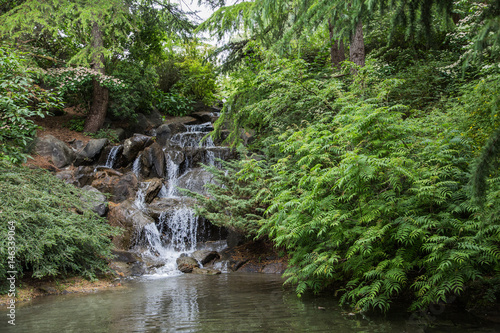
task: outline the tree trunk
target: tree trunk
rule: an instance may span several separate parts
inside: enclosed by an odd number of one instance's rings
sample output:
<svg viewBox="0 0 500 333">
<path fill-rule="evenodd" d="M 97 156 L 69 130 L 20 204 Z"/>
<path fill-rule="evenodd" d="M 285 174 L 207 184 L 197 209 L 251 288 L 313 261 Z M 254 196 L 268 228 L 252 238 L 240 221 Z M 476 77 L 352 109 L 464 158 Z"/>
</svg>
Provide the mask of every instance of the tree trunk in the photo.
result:
<svg viewBox="0 0 500 333">
<path fill-rule="evenodd" d="M 328 21 L 329 28 L 330 42 L 331 45 L 330 48 L 331 61 L 333 69 L 340 69 L 340 63 L 345 60 L 345 56 L 344 47 L 343 41 L 341 39 L 340 42 L 334 39 L 333 30 L 333 26 L 330 19 Z"/>
<path fill-rule="evenodd" d="M 109 98 L 109 92 L 107 88 L 101 85 L 98 78 L 93 78 L 93 93 L 91 106 L 84 125 L 84 131 L 94 133 L 98 131 L 102 126 L 104 122 L 107 110 Z M 93 56 L 92 69 L 97 72 L 103 75 L 105 74 L 104 59 L 104 55 L 102 51 L 103 45 L 103 39 L 102 32 L 97 22 L 93 22 L 92 31 L 92 48 L 94 52 Z"/>
<path fill-rule="evenodd" d="M 351 39 L 350 48 L 350 61 L 363 68 L 365 64 L 365 52 L 363 34 L 363 25 L 361 19 L 357 24 L 355 32 Z"/>
</svg>

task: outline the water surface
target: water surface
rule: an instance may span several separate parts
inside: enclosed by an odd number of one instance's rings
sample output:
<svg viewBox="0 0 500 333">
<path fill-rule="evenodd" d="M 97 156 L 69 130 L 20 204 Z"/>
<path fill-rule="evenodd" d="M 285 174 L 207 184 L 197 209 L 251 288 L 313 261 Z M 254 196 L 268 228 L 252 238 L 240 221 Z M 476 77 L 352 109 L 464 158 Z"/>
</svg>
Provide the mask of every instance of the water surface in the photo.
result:
<svg viewBox="0 0 500 333">
<path fill-rule="evenodd" d="M 283 290 L 281 278 L 273 275 L 232 273 L 215 276 L 182 275 L 159 278 L 141 278 L 126 284 L 125 288 L 103 291 L 92 294 L 76 294 L 44 297 L 17 308 L 15 328 L 7 327 L 5 312 L 1 312 L 3 318 L 0 328 L 2 332 L 197 332 L 405 332 L 498 332 L 500 327 L 444 311 L 419 321 L 412 320 L 409 314 L 403 313 L 386 318 L 379 316 L 350 315 L 338 307 L 337 300 L 325 295 L 297 298 L 292 290 Z"/>
</svg>

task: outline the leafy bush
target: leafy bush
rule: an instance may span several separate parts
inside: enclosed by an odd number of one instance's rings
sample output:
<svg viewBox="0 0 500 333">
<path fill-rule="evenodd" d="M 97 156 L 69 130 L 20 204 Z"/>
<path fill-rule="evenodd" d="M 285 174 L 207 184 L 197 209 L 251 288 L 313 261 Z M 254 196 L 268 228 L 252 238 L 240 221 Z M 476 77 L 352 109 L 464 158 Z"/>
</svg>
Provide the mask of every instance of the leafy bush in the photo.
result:
<svg viewBox="0 0 500 333">
<path fill-rule="evenodd" d="M 106 220 L 91 211 L 92 192 L 85 192 L 56 178 L 42 168 L 33 170 L 25 167 L 17 167 L 0 160 L 0 254 L 3 259 L 0 263 L 0 277 L 2 281 L 1 291 L 5 293 L 6 272 L 10 270 L 18 271 L 19 277 L 26 275 L 37 278 L 67 274 L 78 274 L 88 278 L 94 278 L 97 273 L 107 271 L 106 259 L 110 259 L 112 244 L 109 237 L 119 232 L 107 224 Z M 7 262 L 9 244 L 9 222 L 13 222 L 15 227 L 15 267 L 9 267 Z"/>
<path fill-rule="evenodd" d="M 172 116 L 183 116 L 188 114 L 193 111 L 193 107 L 194 101 L 175 93 L 165 93 L 161 91 L 156 91 L 155 98 L 155 105 L 159 111 L 168 114 Z"/>
<path fill-rule="evenodd" d="M 103 128 L 101 129 L 95 133 L 89 133 L 87 132 L 83 134 L 88 135 L 95 139 L 107 139 L 112 143 L 118 143 L 119 141 L 118 137 L 115 131 L 109 128 Z"/>
<path fill-rule="evenodd" d="M 30 117 L 37 116 L 44 117 L 49 109 L 61 107 L 59 99 L 50 91 L 45 90 L 35 85 L 32 76 L 33 73 L 27 70 L 25 66 L 26 61 L 21 54 L 7 48 L 0 46 L 0 160 L 8 160 L 15 163 L 21 163 L 25 161 L 27 156 L 26 150 L 35 137 L 37 127 Z"/>
<path fill-rule="evenodd" d="M 500 266 L 498 210 L 498 176 L 491 178 L 485 206 L 481 211 L 472 201 L 469 187 L 470 163 L 474 156 L 469 140 L 464 140 L 455 113 L 436 111 L 408 113 L 408 107 L 392 102 L 389 97 L 405 83 L 397 79 L 380 80 L 375 68 L 367 66 L 360 71 L 347 91 L 340 89 L 341 82 L 323 82 L 314 78 L 304 81 L 296 79 L 301 67 L 295 64 L 261 71 L 253 82 L 241 81 L 229 101 L 238 109 L 225 108 L 225 117 L 235 120 L 234 124 L 278 129 L 267 133 L 269 137 L 259 145 L 266 153 L 265 160 L 245 160 L 227 165 L 228 173 L 211 169 L 223 186 L 209 185 L 210 198 L 200 199 L 204 206 L 199 212 L 224 225 L 241 227 L 273 240 L 277 246 L 284 246 L 290 256 L 289 266 L 285 274 L 287 282 L 295 285 L 299 296 L 310 289 L 316 292 L 333 285 L 341 295 L 341 302 L 359 310 L 375 309 L 386 312 L 395 298 L 403 296 L 412 301 L 411 309 L 420 309 L 454 295 L 461 295 L 471 286 L 489 302 L 499 294 L 494 282 Z M 298 114 L 311 119 L 295 125 L 291 124 Z M 260 210 L 250 211 L 252 207 L 268 207 L 263 215 Z M 223 206 L 223 202 L 231 202 L 230 208 Z M 243 198 L 248 200 L 247 206 L 242 205 Z M 311 93 L 299 93 L 307 88 Z"/>
</svg>

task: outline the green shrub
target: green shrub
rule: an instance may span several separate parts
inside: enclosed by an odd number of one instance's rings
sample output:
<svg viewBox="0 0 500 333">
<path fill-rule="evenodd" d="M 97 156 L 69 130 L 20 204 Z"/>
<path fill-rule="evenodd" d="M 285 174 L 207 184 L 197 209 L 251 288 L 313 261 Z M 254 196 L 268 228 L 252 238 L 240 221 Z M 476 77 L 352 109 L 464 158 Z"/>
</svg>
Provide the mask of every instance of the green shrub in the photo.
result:
<svg viewBox="0 0 500 333">
<path fill-rule="evenodd" d="M 0 160 L 8 160 L 15 163 L 21 163 L 25 161 L 27 156 L 27 147 L 29 147 L 35 136 L 37 127 L 30 117 L 37 116 L 44 117 L 49 109 L 62 107 L 60 101 L 51 91 L 44 90 L 35 85 L 32 77 L 33 73 L 27 70 L 25 66 L 26 59 L 24 59 L 22 54 L 7 48 L 0 46 Z"/>
<path fill-rule="evenodd" d="M 18 271 L 18 278 L 26 275 L 36 278 L 69 274 L 78 274 L 87 278 L 94 278 L 98 273 L 107 271 L 107 259 L 111 258 L 112 244 L 109 237 L 118 234 L 117 230 L 109 226 L 105 220 L 90 210 L 90 205 L 92 193 L 85 192 L 56 178 L 45 170 L 14 166 L 0 160 L 0 253 L 1 257 L 0 266 L 1 291 L 5 293 L 6 271 Z M 9 223 L 14 224 L 15 258 L 13 266 L 9 266 L 8 260 L 9 254 Z"/>
</svg>

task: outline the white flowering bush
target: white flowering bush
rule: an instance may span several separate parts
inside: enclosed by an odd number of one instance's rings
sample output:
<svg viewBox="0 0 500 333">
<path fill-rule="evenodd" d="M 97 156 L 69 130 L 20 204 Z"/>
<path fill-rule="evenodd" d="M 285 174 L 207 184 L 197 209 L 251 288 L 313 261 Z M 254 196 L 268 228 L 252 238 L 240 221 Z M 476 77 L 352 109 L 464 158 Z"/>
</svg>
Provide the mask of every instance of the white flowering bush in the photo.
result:
<svg viewBox="0 0 500 333">
<path fill-rule="evenodd" d="M 95 70 L 84 67 L 67 67 L 65 68 L 54 68 L 43 71 L 45 75 L 45 79 L 48 84 L 55 86 L 63 98 L 68 102 L 75 105 L 82 111 L 88 111 L 90 104 L 92 93 L 92 83 L 95 78 L 102 86 L 107 88 L 111 91 L 121 91 L 127 88 L 127 85 L 121 80 L 113 76 L 103 74 Z"/>
</svg>

